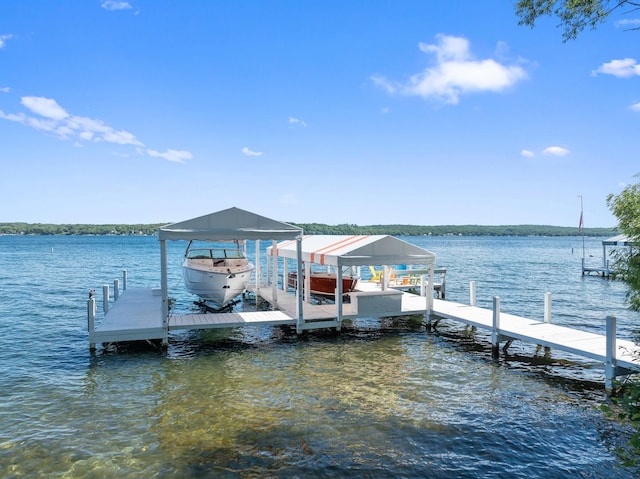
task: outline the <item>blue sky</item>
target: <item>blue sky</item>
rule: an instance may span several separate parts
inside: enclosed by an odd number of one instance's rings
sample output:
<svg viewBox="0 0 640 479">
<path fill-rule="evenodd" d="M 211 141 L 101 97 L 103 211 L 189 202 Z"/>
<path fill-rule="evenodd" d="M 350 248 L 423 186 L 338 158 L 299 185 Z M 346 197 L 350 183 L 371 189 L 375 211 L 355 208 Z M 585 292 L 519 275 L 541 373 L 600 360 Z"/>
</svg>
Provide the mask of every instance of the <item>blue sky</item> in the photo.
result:
<svg viewBox="0 0 640 479">
<path fill-rule="evenodd" d="M 179 221 L 235 206 L 283 221 L 368 224 L 546 224 L 577 227 L 583 196 L 585 227 L 607 227 L 617 224 L 605 204 L 606 195 L 638 181 L 640 106 L 639 32 L 627 30 L 640 22 L 640 12 L 612 17 L 607 23 L 564 44 L 555 18 L 544 19 L 533 29 L 518 26 L 512 2 L 501 0 L 417 1 L 254 1 L 66 0 L 54 1 L 18 0 L 0 2 L 0 222 L 93 223 L 147 223 Z"/>
</svg>

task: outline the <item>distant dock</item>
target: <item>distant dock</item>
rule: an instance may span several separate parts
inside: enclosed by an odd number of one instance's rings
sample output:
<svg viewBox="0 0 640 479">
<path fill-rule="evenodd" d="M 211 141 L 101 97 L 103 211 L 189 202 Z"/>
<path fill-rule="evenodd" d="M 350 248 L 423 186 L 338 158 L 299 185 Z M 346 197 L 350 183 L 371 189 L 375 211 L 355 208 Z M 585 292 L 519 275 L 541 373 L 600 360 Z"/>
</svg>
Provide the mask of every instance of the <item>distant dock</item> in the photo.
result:
<svg viewBox="0 0 640 479">
<path fill-rule="evenodd" d="M 589 275 L 592 273 L 594 273 L 605 278 L 609 278 L 611 274 L 609 267 L 609 262 L 606 258 L 602 260 L 604 264 L 601 266 L 585 266 L 585 258 L 582 258 L 582 275 Z"/>
<path fill-rule="evenodd" d="M 595 266 L 587 265 L 583 255 L 581 266 L 582 266 L 582 276 L 594 273 L 605 278 L 608 278 L 616 273 L 610 269 L 610 262 L 608 258 L 608 248 L 615 248 L 619 247 L 630 248 L 634 246 L 635 244 L 630 238 L 625 235 L 618 235 L 602 241 L 602 260 L 600 266 Z"/>
<path fill-rule="evenodd" d="M 325 328 L 341 328 L 343 319 L 413 315 L 422 314 L 428 327 L 435 327 L 441 319 L 451 320 L 486 330 L 491 333 L 492 350 L 494 357 L 498 358 L 501 342 L 505 351 L 514 339 L 571 353 L 603 364 L 605 372 L 605 388 L 612 391 L 616 376 L 640 371 L 640 346 L 632 342 L 616 338 L 616 318 L 606 317 L 606 334 L 602 335 L 551 324 L 550 309 L 545 309 L 546 320 L 540 321 L 500 312 L 500 298 L 494 298 L 492 310 L 475 306 L 475 282 L 470 285 L 470 305 L 432 298 L 430 311 L 428 298 L 415 293 L 391 289 L 383 292 L 377 283 L 362 281 L 349 303 L 342 304 L 340 321 L 334 304 L 315 305 L 305 302 L 303 313 L 305 320 L 302 330 Z M 144 288 L 126 289 L 126 272 L 123 292 L 118 294 L 118 280 L 114 282 L 114 305 L 109 305 L 109 286 L 103 287 L 105 314 L 99 324 L 95 325 L 96 299 L 91 297 L 87 303 L 90 347 L 95 350 L 96 343 L 106 343 L 141 340 L 159 340 L 167 346 L 169 331 L 183 329 L 232 328 L 261 325 L 266 326 L 285 325 L 296 326 L 296 294 L 280 294 L 273 300 L 273 288 L 269 286 L 252 290 L 254 294 L 276 307 L 270 311 L 190 314 L 171 314 L 164 325 L 161 317 L 161 297 L 158 289 Z"/>
</svg>

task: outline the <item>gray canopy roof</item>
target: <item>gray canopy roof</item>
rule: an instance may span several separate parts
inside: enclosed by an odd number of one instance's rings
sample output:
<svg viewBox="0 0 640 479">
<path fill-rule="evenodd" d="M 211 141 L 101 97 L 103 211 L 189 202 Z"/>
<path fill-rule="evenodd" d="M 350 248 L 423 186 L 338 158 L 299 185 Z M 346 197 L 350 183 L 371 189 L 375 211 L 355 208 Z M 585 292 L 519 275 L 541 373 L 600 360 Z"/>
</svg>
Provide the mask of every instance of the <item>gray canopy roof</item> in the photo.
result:
<svg viewBox="0 0 640 479">
<path fill-rule="evenodd" d="M 273 240 L 279 240 L 294 239 L 302 235 L 303 231 L 301 228 L 284 223 L 234 207 L 199 217 L 161 227 L 158 231 L 159 240 L 256 240 L 260 239 Z"/>
<path fill-rule="evenodd" d="M 627 236 L 622 234 L 602 241 L 602 244 L 608 246 L 631 246 L 635 243 Z"/>
</svg>

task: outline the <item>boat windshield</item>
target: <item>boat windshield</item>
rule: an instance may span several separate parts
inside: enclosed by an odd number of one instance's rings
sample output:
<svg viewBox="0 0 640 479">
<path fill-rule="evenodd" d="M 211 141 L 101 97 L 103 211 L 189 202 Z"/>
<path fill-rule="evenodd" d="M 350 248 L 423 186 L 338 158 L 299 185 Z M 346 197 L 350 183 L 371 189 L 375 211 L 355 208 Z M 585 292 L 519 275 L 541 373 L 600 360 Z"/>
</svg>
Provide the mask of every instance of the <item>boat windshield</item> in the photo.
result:
<svg viewBox="0 0 640 479">
<path fill-rule="evenodd" d="M 190 249 L 187 253 L 187 258 L 192 259 L 239 259 L 244 258 L 243 251 L 239 249 L 235 248 L 200 248 Z"/>
</svg>

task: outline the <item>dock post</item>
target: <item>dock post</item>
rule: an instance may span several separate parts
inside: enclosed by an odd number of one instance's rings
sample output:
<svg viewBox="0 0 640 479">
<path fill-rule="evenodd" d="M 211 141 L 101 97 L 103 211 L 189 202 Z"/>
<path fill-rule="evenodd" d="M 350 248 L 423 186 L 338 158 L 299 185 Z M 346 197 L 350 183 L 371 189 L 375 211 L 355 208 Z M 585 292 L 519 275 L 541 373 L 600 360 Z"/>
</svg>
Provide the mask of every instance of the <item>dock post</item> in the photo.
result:
<svg viewBox="0 0 640 479">
<path fill-rule="evenodd" d="M 496 296 L 493 299 L 493 323 L 491 340 L 492 344 L 492 359 L 499 359 L 499 352 L 500 330 L 500 297 Z"/>
<path fill-rule="evenodd" d="M 288 273 L 289 275 L 288 268 L 288 258 L 284 257 L 283 260 L 283 265 L 282 286 L 282 290 L 286 292 L 288 292 Z"/>
<path fill-rule="evenodd" d="M 277 276 L 278 270 L 278 259 L 276 255 L 277 253 L 277 241 L 272 239 L 272 256 L 267 256 L 267 260 L 271 260 L 272 270 L 266 274 L 271 277 L 272 295 L 272 310 L 277 310 L 278 308 L 277 294 L 278 284 L 277 286 L 278 280 Z"/>
<path fill-rule="evenodd" d="M 88 300 L 87 305 L 88 331 L 91 339 L 92 334 L 95 330 L 95 317 L 96 307 L 95 298 L 92 297 Z M 90 350 L 95 352 L 96 347 L 95 343 L 90 341 Z"/>
<path fill-rule="evenodd" d="M 605 389 L 608 394 L 611 394 L 614 390 L 614 383 L 616 375 L 616 317 L 611 315 L 606 317 L 606 351 L 605 374 Z"/>
<path fill-rule="evenodd" d="M 109 308 L 109 298 L 110 294 L 109 289 L 109 285 L 103 285 L 103 311 L 105 315 L 108 312 Z"/>
<path fill-rule="evenodd" d="M 167 255 L 166 240 L 162 239 L 160 241 L 160 258 L 161 280 L 161 323 L 165 334 L 162 340 L 162 348 L 168 348 L 168 328 L 169 306 L 168 290 L 167 267 Z"/>
<path fill-rule="evenodd" d="M 118 300 L 119 296 L 119 281 L 120 280 L 116 279 L 114 281 L 114 301 Z"/>
<path fill-rule="evenodd" d="M 297 279 L 296 277 L 297 284 L 295 289 L 296 299 L 296 310 L 297 314 L 296 323 L 296 333 L 299 334 L 302 332 L 302 327 L 304 324 L 304 317 L 302 285 L 302 237 L 298 236 L 296 239 L 296 267 Z"/>
<path fill-rule="evenodd" d="M 476 282 L 474 281 L 470 281 L 470 305 L 474 307 L 476 306 Z"/>
<path fill-rule="evenodd" d="M 127 288 L 127 271 L 125 268 L 123 271 L 123 290 L 124 292 Z"/>
<path fill-rule="evenodd" d="M 547 323 L 551 323 L 551 294 L 550 292 L 546 292 L 544 298 L 544 321 Z"/>
</svg>

